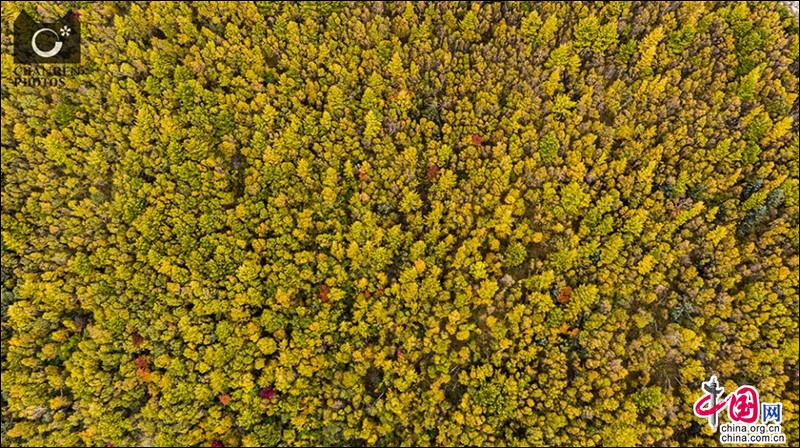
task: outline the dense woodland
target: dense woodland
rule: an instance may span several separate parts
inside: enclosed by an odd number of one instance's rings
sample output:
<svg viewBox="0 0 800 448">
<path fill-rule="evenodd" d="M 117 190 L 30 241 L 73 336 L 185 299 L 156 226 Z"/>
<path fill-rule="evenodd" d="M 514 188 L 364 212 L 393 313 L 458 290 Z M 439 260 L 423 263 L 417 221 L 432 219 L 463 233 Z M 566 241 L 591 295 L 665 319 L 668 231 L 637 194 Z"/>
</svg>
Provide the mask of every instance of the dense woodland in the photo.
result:
<svg viewBox="0 0 800 448">
<path fill-rule="evenodd" d="M 3 2 L 2 18 L 2 445 L 133 445 L 716 445 L 717 436 L 691 412 L 702 382 L 715 373 L 728 392 L 745 383 L 758 387 L 763 401 L 781 401 L 788 444 L 798 444 L 798 21 L 778 2 L 619 2 L 175 3 Z M 80 71 L 63 78 L 63 86 L 14 84 L 13 21 L 22 9 L 45 20 L 79 10 L 83 43 Z"/>
</svg>

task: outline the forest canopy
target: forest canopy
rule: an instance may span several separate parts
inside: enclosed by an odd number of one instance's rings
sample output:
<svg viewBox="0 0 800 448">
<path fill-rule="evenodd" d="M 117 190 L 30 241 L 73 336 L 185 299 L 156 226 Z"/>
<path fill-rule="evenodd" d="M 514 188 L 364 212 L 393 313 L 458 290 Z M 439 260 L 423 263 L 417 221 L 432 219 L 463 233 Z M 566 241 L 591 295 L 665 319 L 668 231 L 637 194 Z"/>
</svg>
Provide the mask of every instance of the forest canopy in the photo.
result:
<svg viewBox="0 0 800 448">
<path fill-rule="evenodd" d="M 715 374 L 728 392 L 745 383 L 757 387 L 763 401 L 781 402 L 788 445 L 798 444 L 798 20 L 779 2 L 3 2 L 2 18 L 2 446 L 303 445 L 716 445 L 716 434 L 691 412 L 703 381 Z M 14 21 L 22 11 L 46 23 L 74 13 L 80 22 L 81 61 L 60 74 L 26 67 L 14 60 Z"/>
</svg>

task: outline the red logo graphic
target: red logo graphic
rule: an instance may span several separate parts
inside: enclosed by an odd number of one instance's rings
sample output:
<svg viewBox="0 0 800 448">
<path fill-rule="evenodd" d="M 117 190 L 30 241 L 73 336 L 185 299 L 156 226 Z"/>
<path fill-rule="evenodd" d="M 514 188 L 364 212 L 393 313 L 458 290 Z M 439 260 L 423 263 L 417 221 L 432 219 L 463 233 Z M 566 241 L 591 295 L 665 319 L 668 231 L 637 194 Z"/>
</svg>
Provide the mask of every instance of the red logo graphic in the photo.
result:
<svg viewBox="0 0 800 448">
<path fill-rule="evenodd" d="M 703 383 L 702 388 L 705 394 L 694 403 L 693 410 L 695 415 L 702 418 L 707 418 L 710 426 L 715 430 L 717 429 L 719 413 L 727 409 L 730 422 L 737 423 L 752 424 L 757 422 L 759 417 L 759 395 L 757 389 L 748 385 L 741 386 L 723 398 L 724 388 L 719 387 L 716 376 L 712 376 L 709 381 Z"/>
</svg>

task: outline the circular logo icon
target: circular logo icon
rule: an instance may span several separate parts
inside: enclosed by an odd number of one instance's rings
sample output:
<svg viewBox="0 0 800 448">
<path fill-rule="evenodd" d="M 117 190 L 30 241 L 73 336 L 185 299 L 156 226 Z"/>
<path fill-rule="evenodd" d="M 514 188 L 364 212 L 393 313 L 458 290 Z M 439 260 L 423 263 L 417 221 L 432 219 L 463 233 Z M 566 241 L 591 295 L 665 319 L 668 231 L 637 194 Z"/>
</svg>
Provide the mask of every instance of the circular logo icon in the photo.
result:
<svg viewBox="0 0 800 448">
<path fill-rule="evenodd" d="M 56 36 L 57 39 L 60 37 L 57 32 L 49 28 L 42 28 L 35 32 L 32 37 L 31 42 L 31 46 L 34 52 L 39 56 L 45 58 L 49 58 L 54 56 L 58 54 L 62 48 L 63 44 L 62 40 L 57 40 L 56 41 L 52 49 L 47 51 L 43 51 L 38 47 L 37 42 L 37 38 L 41 32 L 49 32 Z"/>
</svg>

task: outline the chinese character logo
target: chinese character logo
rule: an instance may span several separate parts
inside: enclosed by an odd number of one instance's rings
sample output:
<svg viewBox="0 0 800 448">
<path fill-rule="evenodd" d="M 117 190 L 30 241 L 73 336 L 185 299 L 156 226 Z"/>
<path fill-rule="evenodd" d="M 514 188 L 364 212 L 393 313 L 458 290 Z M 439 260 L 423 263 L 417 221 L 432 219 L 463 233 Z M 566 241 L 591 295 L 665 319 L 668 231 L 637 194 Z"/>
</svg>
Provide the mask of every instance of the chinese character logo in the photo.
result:
<svg viewBox="0 0 800 448">
<path fill-rule="evenodd" d="M 759 393 L 753 386 L 741 386 L 723 398 L 724 388 L 719 386 L 716 376 L 712 376 L 709 381 L 702 383 L 702 388 L 705 394 L 695 402 L 693 409 L 696 416 L 707 419 L 710 426 L 716 431 L 719 423 L 719 413 L 726 409 L 731 422 L 749 424 L 756 423 L 759 417 Z"/>
<path fill-rule="evenodd" d="M 728 401 L 728 414 L 731 421 L 737 423 L 742 423 L 751 424 L 757 422 L 759 415 L 759 400 L 758 391 L 754 388 L 750 386 L 741 386 L 727 397 Z"/>
<path fill-rule="evenodd" d="M 716 376 L 712 376 L 710 380 L 702 383 L 702 389 L 706 394 L 694 403 L 694 412 L 696 416 L 703 418 L 707 418 L 710 426 L 716 431 L 718 426 L 718 415 L 727 403 L 718 399 L 724 392 L 724 388 L 719 387 Z"/>
<path fill-rule="evenodd" d="M 782 423 L 782 403 L 762 403 L 762 422 L 765 424 L 772 422 L 778 424 Z"/>
<path fill-rule="evenodd" d="M 69 12 L 56 22 L 48 23 L 39 23 L 34 19 L 24 11 L 19 14 L 14 23 L 14 61 L 21 64 L 67 64 L 80 62 L 80 35 L 79 12 Z"/>
<path fill-rule="evenodd" d="M 727 395 L 715 376 L 711 376 L 708 381 L 703 382 L 701 388 L 704 394 L 693 404 L 693 411 L 696 416 L 707 420 L 710 427 L 719 434 L 719 441 L 723 444 L 782 444 L 786 442 L 786 437 L 782 430 L 782 406 L 780 402 L 774 403 L 760 402 L 759 393 L 755 387 L 747 385 L 740 386 Z M 727 409 L 728 422 L 720 422 L 720 415 Z"/>
</svg>

